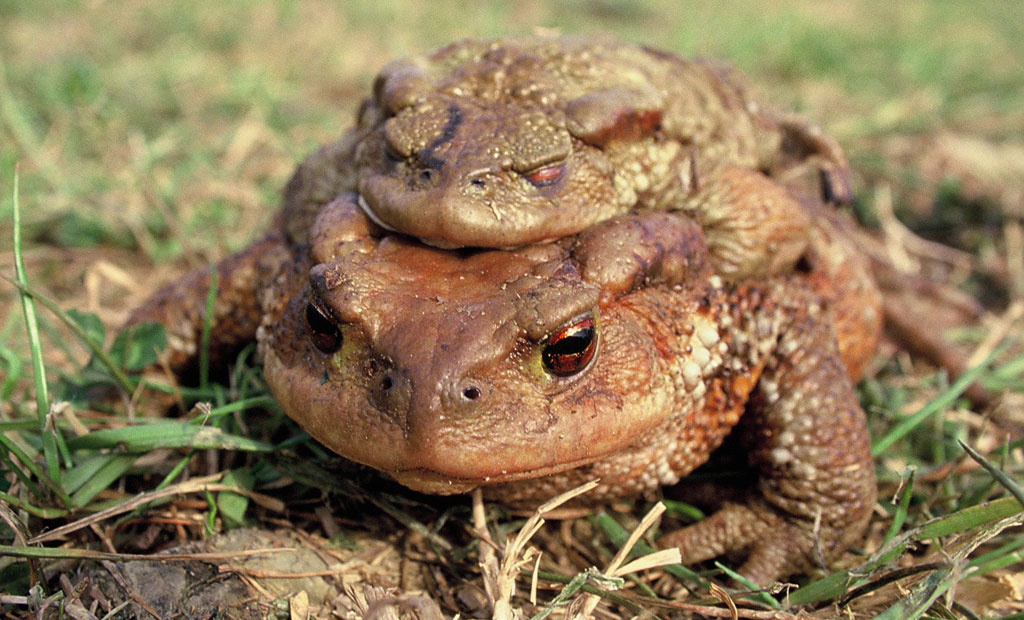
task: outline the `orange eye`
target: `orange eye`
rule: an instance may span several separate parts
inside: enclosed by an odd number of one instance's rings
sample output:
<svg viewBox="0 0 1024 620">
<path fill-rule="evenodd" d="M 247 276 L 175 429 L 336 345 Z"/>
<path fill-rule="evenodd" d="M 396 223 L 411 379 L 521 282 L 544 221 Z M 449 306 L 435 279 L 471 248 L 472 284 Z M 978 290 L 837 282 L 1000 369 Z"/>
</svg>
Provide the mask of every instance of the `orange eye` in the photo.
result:
<svg viewBox="0 0 1024 620">
<path fill-rule="evenodd" d="M 560 377 L 571 376 L 583 370 L 594 356 L 597 343 L 597 328 L 593 317 L 589 316 L 559 330 L 546 343 L 541 354 L 544 367 L 551 373 Z"/>
<path fill-rule="evenodd" d="M 312 303 L 308 303 L 306 308 L 305 316 L 311 342 L 321 353 L 331 354 L 339 350 L 342 344 L 342 336 L 338 327 L 325 313 Z"/>
<path fill-rule="evenodd" d="M 543 187 L 551 185 L 561 179 L 565 172 L 566 168 L 565 163 L 561 163 L 541 168 L 529 174 L 525 177 L 531 184 L 537 187 Z"/>
</svg>

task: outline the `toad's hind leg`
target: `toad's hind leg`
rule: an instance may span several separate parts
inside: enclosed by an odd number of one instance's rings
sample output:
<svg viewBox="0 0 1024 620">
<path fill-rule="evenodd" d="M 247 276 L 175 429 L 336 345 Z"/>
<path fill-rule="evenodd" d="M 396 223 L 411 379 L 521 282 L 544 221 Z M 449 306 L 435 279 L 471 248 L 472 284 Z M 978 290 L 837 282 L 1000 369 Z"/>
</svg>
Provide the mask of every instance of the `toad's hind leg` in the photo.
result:
<svg viewBox="0 0 1024 620">
<path fill-rule="evenodd" d="M 681 210 L 701 223 L 706 237 L 710 260 L 719 275 L 732 281 L 775 275 L 789 271 L 807 248 L 811 219 L 797 199 L 782 184 L 758 171 L 734 165 L 724 165 L 700 184 L 699 189 L 686 198 Z"/>
<path fill-rule="evenodd" d="M 738 432 L 750 464 L 759 479 L 746 504 L 728 503 L 709 518 L 663 537 L 661 545 L 679 547 L 685 564 L 702 561 L 721 555 L 744 551 L 748 554 L 739 572 L 761 587 L 834 558 L 862 536 L 875 499 L 875 480 L 865 420 L 839 357 L 828 319 L 804 316 L 786 330 L 759 381 Z"/>
<path fill-rule="evenodd" d="M 226 361 L 245 345 L 254 340 L 262 315 L 260 292 L 290 259 L 291 254 L 282 234 L 275 233 L 216 263 L 217 287 L 210 333 L 210 361 L 215 366 Z M 160 289 L 130 314 L 127 325 L 155 322 L 163 326 L 168 334 L 166 356 L 170 369 L 178 374 L 190 372 L 198 360 L 202 332 L 205 320 L 207 299 L 211 283 L 211 269 L 201 268 L 188 273 L 178 280 Z"/>
</svg>

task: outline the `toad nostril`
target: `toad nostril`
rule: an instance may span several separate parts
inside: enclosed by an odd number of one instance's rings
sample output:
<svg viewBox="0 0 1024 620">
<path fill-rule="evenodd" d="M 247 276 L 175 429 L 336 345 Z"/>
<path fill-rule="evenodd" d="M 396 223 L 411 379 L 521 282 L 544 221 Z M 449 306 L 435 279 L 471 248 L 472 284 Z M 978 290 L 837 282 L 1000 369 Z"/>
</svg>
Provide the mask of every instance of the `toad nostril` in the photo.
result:
<svg viewBox="0 0 1024 620">
<path fill-rule="evenodd" d="M 476 400 L 481 397 L 481 392 L 479 388 L 475 386 L 470 386 L 465 388 L 462 393 L 464 398 L 468 400 Z"/>
<path fill-rule="evenodd" d="M 389 422 L 400 423 L 401 417 L 408 413 L 413 395 L 411 382 L 401 369 L 393 367 L 392 362 L 386 359 L 381 359 L 378 363 L 380 370 L 379 374 L 368 377 L 367 390 L 369 404 L 379 412 L 388 417 Z"/>
<path fill-rule="evenodd" d="M 423 170 L 419 172 L 419 177 L 422 182 L 426 182 L 430 181 L 433 175 L 432 171 L 428 170 Z"/>
</svg>

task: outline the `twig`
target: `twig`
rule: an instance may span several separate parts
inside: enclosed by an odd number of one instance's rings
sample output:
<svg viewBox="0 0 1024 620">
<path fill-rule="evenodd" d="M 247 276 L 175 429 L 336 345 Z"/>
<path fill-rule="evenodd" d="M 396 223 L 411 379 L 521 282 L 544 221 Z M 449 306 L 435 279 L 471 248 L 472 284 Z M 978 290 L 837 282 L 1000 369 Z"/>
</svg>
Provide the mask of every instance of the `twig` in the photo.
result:
<svg viewBox="0 0 1024 620">
<path fill-rule="evenodd" d="M 1009 334 L 1012 327 L 1024 314 L 1024 301 L 1015 301 L 998 319 L 987 335 L 966 360 L 966 368 L 976 366 L 992 353 L 1001 341 Z"/>
<path fill-rule="evenodd" d="M 41 534 L 29 540 L 28 544 L 36 544 L 56 539 L 98 522 L 129 511 L 150 502 L 174 495 L 192 493 L 204 491 L 226 474 L 226 471 L 213 475 L 194 479 L 174 485 L 158 491 L 140 494 L 119 505 L 111 507 L 73 522 Z"/>
<path fill-rule="evenodd" d="M 542 516 L 574 498 L 595 488 L 599 484 L 596 479 L 556 496 L 538 507 L 517 534 L 513 540 L 507 541 L 499 564 L 494 554 L 494 545 L 486 531 L 482 495 L 477 489 L 473 496 L 473 508 L 474 528 L 481 536 L 481 554 L 480 563 L 484 578 L 485 591 L 492 609 L 492 615 L 495 620 L 511 620 L 519 616 L 511 607 L 511 599 L 515 591 L 515 582 L 521 568 L 533 561 L 535 550 L 526 548 L 526 544 L 545 522 Z"/>
<path fill-rule="evenodd" d="M 676 548 L 664 549 L 647 555 L 623 566 L 622 562 L 627 558 L 629 553 L 640 538 L 659 519 L 666 509 L 664 503 L 658 502 L 644 517 L 606 567 L 604 575 L 614 578 L 635 572 L 668 564 L 677 564 L 681 562 L 680 551 Z M 573 618 L 582 619 L 589 618 L 600 601 L 600 597 L 589 593 L 584 595 L 578 607 L 578 614 Z"/>
<path fill-rule="evenodd" d="M 299 579 L 317 577 L 326 577 L 340 575 L 350 572 L 354 565 L 361 562 L 349 562 L 337 567 L 315 571 L 297 572 L 293 573 L 285 572 L 269 571 L 254 569 L 239 565 L 234 565 L 226 564 L 218 566 L 218 572 L 231 572 L 257 578 L 270 578 Z"/>
<path fill-rule="evenodd" d="M 0 556 L 31 558 L 88 560 L 109 561 L 216 561 L 240 557 L 248 557 L 254 555 L 295 551 L 295 548 L 276 548 L 227 552 L 195 553 L 141 554 L 116 553 L 73 548 L 23 547 L 0 545 Z"/>
</svg>

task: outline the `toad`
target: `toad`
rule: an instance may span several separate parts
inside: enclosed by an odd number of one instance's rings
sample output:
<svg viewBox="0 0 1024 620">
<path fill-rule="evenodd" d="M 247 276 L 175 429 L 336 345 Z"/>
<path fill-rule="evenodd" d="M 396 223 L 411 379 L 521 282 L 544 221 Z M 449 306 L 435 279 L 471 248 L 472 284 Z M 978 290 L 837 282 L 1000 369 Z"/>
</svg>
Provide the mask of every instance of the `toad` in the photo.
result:
<svg viewBox="0 0 1024 620">
<path fill-rule="evenodd" d="M 306 159 L 288 187 L 285 206 L 294 239 L 300 239 L 321 207 L 342 191 L 357 191 L 362 209 L 379 225 L 440 247 L 511 247 L 573 235 L 600 221 L 635 210 L 681 210 L 701 222 L 707 235 L 710 259 L 723 277 L 737 279 L 785 271 L 804 251 L 809 221 L 788 186 L 800 178 L 805 186 L 818 184 L 827 201 L 842 202 L 848 195 L 845 160 L 836 143 L 798 117 L 768 114 L 747 92 L 741 79 L 723 66 L 706 60 L 687 60 L 662 51 L 611 40 L 536 37 L 531 39 L 464 40 L 429 54 L 395 61 L 381 71 L 353 129 L 340 140 Z"/>
<path fill-rule="evenodd" d="M 507 250 L 460 251 L 439 249 L 382 229 L 360 209 L 356 195 L 346 193 L 320 210 L 302 245 L 292 245 L 280 230 L 218 265 L 220 285 L 213 320 L 215 353 L 256 336 L 269 387 L 286 412 L 325 445 L 345 457 L 383 471 L 411 489 L 444 495 L 483 487 L 487 497 L 517 507 L 530 507 L 589 479 L 601 480 L 588 502 L 649 495 L 702 464 L 727 435 L 734 432 L 757 481 L 744 499 L 726 504 L 709 518 L 661 538 L 663 543 L 680 547 L 685 563 L 745 551 L 741 573 L 760 585 L 814 567 L 818 554 L 829 561 L 861 536 L 874 501 L 875 485 L 865 421 L 850 384 L 871 354 L 879 328 L 878 299 L 861 262 L 832 224 L 830 209 L 813 218 L 802 268 L 768 278 L 731 282 L 714 273 L 701 226 L 681 213 L 649 212 L 619 216 L 557 241 Z M 131 320 L 158 320 L 170 329 L 174 367 L 184 368 L 193 361 L 201 327 L 209 272 L 199 270 L 153 297 Z"/>
<path fill-rule="evenodd" d="M 422 492 L 455 494 L 480 486 L 489 498 L 526 509 L 588 479 L 602 481 L 587 501 L 651 495 L 706 461 L 727 435 L 734 434 L 757 480 L 746 496 L 662 540 L 680 548 L 685 562 L 744 552 L 743 574 L 762 585 L 833 558 L 862 535 L 874 498 L 874 478 L 865 423 L 850 386 L 872 354 L 880 329 L 879 295 L 832 206 L 843 194 L 845 163 L 835 145 L 804 123 L 763 114 L 733 78 L 713 65 L 624 44 L 537 40 L 457 43 L 425 59 L 398 62 L 383 71 L 355 129 L 305 160 L 287 186 L 283 210 L 268 236 L 219 263 L 210 344 L 211 363 L 226 363 L 238 348 L 256 339 L 269 386 L 285 411 L 330 448 Z M 198 356 L 211 273 L 200 269 L 158 292 L 132 315 L 128 322 L 157 321 L 167 328 L 169 368 L 186 373 Z"/>
</svg>

